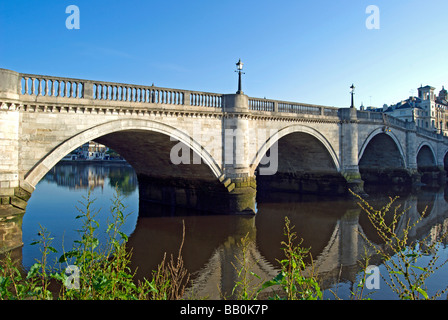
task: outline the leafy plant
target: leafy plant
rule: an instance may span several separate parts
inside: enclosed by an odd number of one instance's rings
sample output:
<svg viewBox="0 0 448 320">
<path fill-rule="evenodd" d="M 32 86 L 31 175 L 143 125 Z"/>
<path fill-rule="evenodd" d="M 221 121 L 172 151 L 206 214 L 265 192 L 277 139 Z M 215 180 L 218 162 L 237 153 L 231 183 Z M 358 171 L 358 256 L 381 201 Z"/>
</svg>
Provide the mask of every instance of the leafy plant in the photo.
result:
<svg viewBox="0 0 448 320">
<path fill-rule="evenodd" d="M 422 299 L 434 299 L 439 297 L 447 291 L 448 287 L 430 296 L 425 283 L 428 278 L 448 262 L 448 260 L 438 263 L 440 256 L 437 251 L 442 247 L 441 242 L 447 235 L 446 231 L 438 241 L 430 241 L 429 236 L 419 241 L 411 241 L 410 238 L 411 231 L 422 221 L 426 213 L 426 210 L 413 222 L 405 216 L 409 208 L 402 209 L 399 205 L 393 208 L 393 206 L 398 197 L 391 198 L 388 204 L 379 210 L 375 210 L 366 200 L 351 191 L 352 194 L 360 200 L 358 204 L 367 215 L 370 222 L 375 229 L 382 240 L 383 244 L 380 246 L 374 244 L 363 234 L 361 234 L 365 240 L 384 261 L 384 266 L 387 272 L 387 277 L 382 276 L 383 279 L 392 290 L 401 299 L 409 299 L 413 300 Z M 427 261 L 426 266 L 423 262 L 423 256 Z"/>
<path fill-rule="evenodd" d="M 310 250 L 301 246 L 303 241 L 296 243 L 297 235 L 293 230 L 295 228 L 290 226 L 290 220 L 285 216 L 285 228 L 284 233 L 287 239 L 286 242 L 282 241 L 283 248 L 282 248 L 285 255 L 285 259 L 279 261 L 281 266 L 281 270 L 275 278 L 263 284 L 261 290 L 277 286 L 281 288 L 286 295 L 282 298 L 277 292 L 274 297 L 275 299 L 300 300 L 313 300 L 322 299 L 322 292 L 314 272 L 314 267 L 312 263 L 311 264 L 310 274 L 305 275 L 306 266 L 305 261 L 306 257 L 310 257 L 312 262 Z"/>
<path fill-rule="evenodd" d="M 256 262 L 249 263 L 249 243 L 250 245 L 249 233 L 245 235 L 245 237 L 241 238 L 241 242 L 238 246 L 241 250 L 238 255 L 235 255 L 236 263 L 231 263 L 237 273 L 237 279 L 231 294 L 234 299 L 239 300 L 253 300 L 257 299 L 262 283 L 261 278 L 255 273 L 251 270 L 253 266 Z"/>
</svg>

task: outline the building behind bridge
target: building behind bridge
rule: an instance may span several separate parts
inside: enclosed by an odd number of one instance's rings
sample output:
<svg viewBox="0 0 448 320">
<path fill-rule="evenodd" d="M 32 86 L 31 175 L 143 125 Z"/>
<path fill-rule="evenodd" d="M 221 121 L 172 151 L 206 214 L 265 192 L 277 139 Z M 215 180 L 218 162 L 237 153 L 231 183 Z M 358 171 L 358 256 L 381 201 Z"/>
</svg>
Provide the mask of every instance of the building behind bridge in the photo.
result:
<svg viewBox="0 0 448 320">
<path fill-rule="evenodd" d="M 411 122 L 415 122 L 416 126 L 426 129 L 445 136 L 448 136 L 448 93 L 444 86 L 437 96 L 434 91 L 436 89 L 430 85 L 418 87 L 418 97 L 412 96 L 394 105 L 388 106 L 386 105 L 375 110 L 368 108 L 368 111 L 380 111 L 399 119 Z"/>
</svg>

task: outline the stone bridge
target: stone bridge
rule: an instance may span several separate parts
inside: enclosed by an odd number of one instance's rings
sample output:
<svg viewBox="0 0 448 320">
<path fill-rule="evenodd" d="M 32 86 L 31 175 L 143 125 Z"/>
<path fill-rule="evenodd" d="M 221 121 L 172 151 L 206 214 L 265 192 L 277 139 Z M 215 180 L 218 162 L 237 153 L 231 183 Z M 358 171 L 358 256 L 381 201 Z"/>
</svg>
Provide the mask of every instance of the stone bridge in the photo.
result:
<svg viewBox="0 0 448 320">
<path fill-rule="evenodd" d="M 201 210 L 235 213 L 254 213 L 256 190 L 276 190 L 309 193 L 344 194 L 350 188 L 361 191 L 364 182 L 384 182 L 409 184 L 434 180 L 444 181 L 447 162 L 448 142 L 447 138 L 415 126 L 414 122 L 405 122 L 381 113 L 360 111 L 353 108 L 340 108 L 249 97 L 241 92 L 236 94 L 223 94 L 98 81 L 19 73 L 0 68 L 0 191 L 1 207 L 12 212 L 23 210 L 39 180 L 67 154 L 86 142 L 93 140 L 104 144 L 120 153 L 134 168 L 139 180 L 140 201 L 171 203 Z"/>
</svg>

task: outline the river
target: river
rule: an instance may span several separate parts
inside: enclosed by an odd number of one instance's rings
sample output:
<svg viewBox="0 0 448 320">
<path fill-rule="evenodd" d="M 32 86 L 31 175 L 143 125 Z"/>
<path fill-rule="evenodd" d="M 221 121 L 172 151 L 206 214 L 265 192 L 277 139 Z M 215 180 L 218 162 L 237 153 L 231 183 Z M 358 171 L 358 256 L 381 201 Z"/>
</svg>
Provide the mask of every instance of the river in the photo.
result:
<svg viewBox="0 0 448 320">
<path fill-rule="evenodd" d="M 200 212 L 196 215 L 154 204 L 145 206 L 145 212 L 139 212 L 138 183 L 132 167 L 124 164 L 85 164 L 64 162 L 57 165 L 39 182 L 28 204 L 22 225 L 23 246 L 18 249 L 25 268 L 31 266 L 40 255 L 39 247 L 31 245 L 41 227 L 47 229 L 53 238 L 53 246 L 60 252 L 51 258 L 55 259 L 65 250 L 69 250 L 72 244 L 79 236 L 80 221 L 74 219 L 84 205 L 80 204 L 90 188 L 95 208 L 99 209 L 97 217 L 103 231 L 110 216 L 111 201 L 117 184 L 125 199 L 126 211 L 129 215 L 122 230 L 129 236 L 129 247 L 133 248 L 132 264 L 139 278 L 148 277 L 161 261 L 165 252 L 176 255 L 182 240 L 182 227 L 185 223 L 185 241 L 182 253 L 186 267 L 192 276 L 193 284 L 189 291 L 192 297 L 218 299 L 231 292 L 236 278 L 234 264 L 236 255 L 241 251 L 240 240 L 247 235 L 249 240 L 249 260 L 255 273 L 265 279 L 270 279 L 278 273 L 279 267 L 277 260 L 282 258 L 281 241 L 285 240 L 284 234 L 285 216 L 289 218 L 299 237 L 303 239 L 302 246 L 310 248 L 315 267 L 322 281 L 325 299 L 350 299 L 350 290 L 355 288 L 360 278 L 360 269 L 357 262 L 362 256 L 366 245 L 361 233 L 377 244 L 379 240 L 355 200 L 341 197 L 331 197 L 270 193 L 266 195 L 257 195 L 257 216 L 208 215 Z M 389 196 L 400 196 L 396 203 L 409 208 L 408 216 L 419 216 L 427 206 L 427 214 L 412 237 L 419 239 L 429 235 L 431 240 L 435 239 L 447 228 L 448 208 L 446 188 L 422 188 L 418 191 L 397 190 L 392 191 L 369 189 L 368 203 L 378 208 L 387 203 Z M 448 286 L 448 271 L 444 267 L 427 281 L 430 293 Z M 382 278 L 378 289 L 368 290 L 372 299 L 397 299 Z M 438 254 L 447 259 L 448 252 L 444 245 Z M 385 272 L 379 260 L 379 271 Z"/>
</svg>

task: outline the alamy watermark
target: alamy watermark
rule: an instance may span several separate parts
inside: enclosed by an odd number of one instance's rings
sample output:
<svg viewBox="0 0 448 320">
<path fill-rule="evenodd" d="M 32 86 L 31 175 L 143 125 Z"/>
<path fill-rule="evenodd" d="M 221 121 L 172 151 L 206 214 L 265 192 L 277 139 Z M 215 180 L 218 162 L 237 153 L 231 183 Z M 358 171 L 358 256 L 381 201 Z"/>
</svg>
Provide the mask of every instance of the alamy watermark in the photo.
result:
<svg viewBox="0 0 448 320">
<path fill-rule="evenodd" d="M 366 268 L 365 272 L 367 276 L 366 275 L 365 285 L 368 290 L 372 290 L 376 289 L 376 290 L 380 289 L 380 271 L 378 266 L 370 265 Z"/>
<path fill-rule="evenodd" d="M 193 129 L 193 136 L 181 142 L 177 137 L 170 136 L 170 140 L 179 142 L 172 147 L 170 153 L 170 162 L 176 165 L 183 164 L 201 164 L 207 156 L 213 159 L 219 159 L 222 155 L 222 162 L 224 165 L 245 166 L 256 164 L 260 165 L 258 170 L 260 175 L 273 175 L 277 172 L 278 166 L 278 146 L 275 142 L 268 146 L 269 141 L 278 141 L 278 131 L 275 129 L 224 129 L 224 137 L 220 128 L 202 130 L 201 124 L 196 124 Z M 249 154 L 247 150 L 258 150 L 256 154 Z"/>
<path fill-rule="evenodd" d="M 65 281 L 64 285 L 65 285 L 67 289 L 76 289 L 76 290 L 80 288 L 80 272 L 79 268 L 75 265 L 68 265 L 65 270 L 65 274 L 69 276 L 65 279 Z"/>
<path fill-rule="evenodd" d="M 378 6 L 374 5 L 369 5 L 366 9 L 365 13 L 370 15 L 366 18 L 365 24 L 367 29 L 371 30 L 376 29 L 376 30 L 380 29 L 380 10 Z"/>
<path fill-rule="evenodd" d="M 78 6 L 74 5 L 70 5 L 66 7 L 66 11 L 65 12 L 70 15 L 66 18 L 65 24 L 66 28 L 70 30 L 75 29 L 80 29 L 80 11 Z"/>
</svg>

